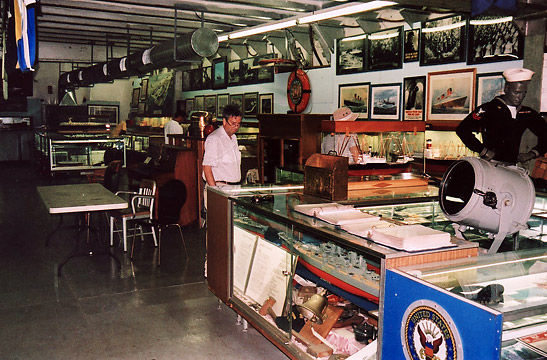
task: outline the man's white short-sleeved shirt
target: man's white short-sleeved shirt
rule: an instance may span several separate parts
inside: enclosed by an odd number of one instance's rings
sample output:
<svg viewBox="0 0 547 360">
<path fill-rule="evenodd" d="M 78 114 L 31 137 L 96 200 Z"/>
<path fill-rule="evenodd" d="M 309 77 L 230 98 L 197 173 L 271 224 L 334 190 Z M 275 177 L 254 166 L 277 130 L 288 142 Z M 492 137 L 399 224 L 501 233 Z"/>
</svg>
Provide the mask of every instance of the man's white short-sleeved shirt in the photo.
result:
<svg viewBox="0 0 547 360">
<path fill-rule="evenodd" d="M 241 154 L 235 134 L 230 138 L 223 127 L 221 126 L 207 136 L 205 143 L 205 151 L 202 164 L 206 166 L 211 166 L 215 181 L 238 182 L 241 180 Z"/>
<path fill-rule="evenodd" d="M 169 144 L 168 134 L 183 134 L 183 130 L 181 125 L 176 121 L 172 119 L 171 120 L 167 122 L 164 126 L 164 128 L 165 144 Z"/>
</svg>

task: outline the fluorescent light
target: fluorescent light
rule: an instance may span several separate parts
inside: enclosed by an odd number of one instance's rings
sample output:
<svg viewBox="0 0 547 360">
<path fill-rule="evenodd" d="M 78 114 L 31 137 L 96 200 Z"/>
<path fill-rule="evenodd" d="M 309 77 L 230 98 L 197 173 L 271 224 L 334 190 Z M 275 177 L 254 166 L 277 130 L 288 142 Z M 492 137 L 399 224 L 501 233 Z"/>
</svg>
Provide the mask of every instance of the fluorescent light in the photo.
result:
<svg viewBox="0 0 547 360">
<path fill-rule="evenodd" d="M 228 34 L 229 39 L 233 39 L 245 37 L 263 33 L 278 30 L 283 29 L 297 25 L 297 19 L 288 19 L 290 20 L 285 20 L 271 23 L 263 25 L 252 27 L 248 29 L 238 31 Z"/>
<path fill-rule="evenodd" d="M 396 3 L 392 1 L 378 0 L 377 0 L 366 3 L 354 3 L 341 5 L 318 11 L 305 15 L 292 17 L 287 19 L 256 26 L 243 30 L 235 31 L 228 34 L 219 36 L 218 41 L 220 42 L 238 38 L 246 37 L 259 34 L 291 27 L 301 24 L 305 24 L 342 16 L 350 15 L 361 12 L 370 11 L 389 6 L 395 5 Z"/>
<path fill-rule="evenodd" d="M 370 11 L 389 6 L 395 5 L 396 3 L 392 1 L 377 0 L 366 3 L 354 3 L 342 5 L 314 12 L 310 15 L 305 15 L 299 18 L 299 24 L 304 24 L 328 19 L 338 17 L 344 16 L 367 11 Z"/>
<path fill-rule="evenodd" d="M 399 36 L 399 32 L 393 32 L 391 33 L 382 34 L 370 35 L 369 38 L 371 40 L 382 40 L 391 38 Z"/>
<path fill-rule="evenodd" d="M 470 24 L 473 25 L 490 25 L 500 23 L 509 22 L 513 20 L 513 19 L 512 15 L 508 17 L 503 17 L 490 19 L 476 20 L 470 20 Z"/>
<path fill-rule="evenodd" d="M 354 36 L 346 38 L 341 39 L 342 42 L 348 41 L 361 40 L 367 38 L 367 34 L 362 34 L 360 35 Z"/>
<path fill-rule="evenodd" d="M 437 27 L 429 28 L 423 28 L 420 30 L 424 33 L 434 32 L 441 31 L 445 31 L 455 29 L 460 27 L 465 26 L 465 21 L 461 22 Z"/>
</svg>

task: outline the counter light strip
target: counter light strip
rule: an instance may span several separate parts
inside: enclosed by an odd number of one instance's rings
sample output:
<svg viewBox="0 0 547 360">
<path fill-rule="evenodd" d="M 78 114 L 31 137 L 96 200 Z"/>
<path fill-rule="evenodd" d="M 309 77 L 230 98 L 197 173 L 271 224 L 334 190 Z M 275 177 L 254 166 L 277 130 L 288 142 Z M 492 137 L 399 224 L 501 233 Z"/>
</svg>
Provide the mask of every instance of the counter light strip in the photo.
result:
<svg viewBox="0 0 547 360">
<path fill-rule="evenodd" d="M 546 259 L 547 255 L 541 255 L 543 256 L 539 256 L 530 258 L 514 260 L 497 263 L 494 264 L 480 265 L 463 269 L 459 269 L 443 271 L 424 275 L 421 276 L 421 278 L 432 277 L 432 276 L 443 275 L 447 274 L 464 270 L 468 270 L 485 268 L 502 265 L 522 262 L 527 261 Z"/>
</svg>

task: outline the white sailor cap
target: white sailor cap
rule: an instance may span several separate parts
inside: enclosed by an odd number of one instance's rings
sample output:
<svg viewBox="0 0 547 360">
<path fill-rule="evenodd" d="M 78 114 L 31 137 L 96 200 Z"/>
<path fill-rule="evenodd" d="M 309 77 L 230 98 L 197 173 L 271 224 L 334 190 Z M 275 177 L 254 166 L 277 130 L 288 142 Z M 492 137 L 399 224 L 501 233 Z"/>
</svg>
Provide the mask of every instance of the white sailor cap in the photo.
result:
<svg viewBox="0 0 547 360">
<path fill-rule="evenodd" d="M 511 68 L 513 69 L 508 69 L 503 72 L 503 75 L 507 83 L 508 82 L 513 82 L 530 81 L 532 77 L 534 74 L 534 72 L 528 69 L 522 68 Z"/>
</svg>

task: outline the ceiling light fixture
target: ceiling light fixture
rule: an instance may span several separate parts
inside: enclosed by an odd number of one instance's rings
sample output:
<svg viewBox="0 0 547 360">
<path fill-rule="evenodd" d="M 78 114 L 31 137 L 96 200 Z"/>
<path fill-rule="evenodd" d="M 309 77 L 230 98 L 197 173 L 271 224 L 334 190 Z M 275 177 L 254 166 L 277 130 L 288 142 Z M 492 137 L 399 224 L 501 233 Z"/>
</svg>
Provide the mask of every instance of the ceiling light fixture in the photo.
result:
<svg viewBox="0 0 547 360">
<path fill-rule="evenodd" d="M 299 16 L 295 16 L 290 18 L 252 27 L 244 30 L 235 31 L 225 35 L 221 35 L 217 38 L 219 42 L 260 34 L 272 31 L 279 30 L 295 26 L 301 24 L 305 24 L 333 18 L 350 15 L 362 12 L 376 10 L 381 8 L 395 5 L 396 3 L 392 1 L 380 0 L 376 0 L 365 3 L 354 3 L 341 5 Z"/>
<path fill-rule="evenodd" d="M 305 15 L 299 18 L 299 24 L 303 24 L 344 16 L 355 14 L 357 13 L 375 10 L 385 7 L 395 5 L 396 3 L 392 1 L 377 0 L 366 3 L 354 3 L 342 5 L 336 7 L 332 7 L 327 9 L 314 12 L 310 15 Z"/>
</svg>

